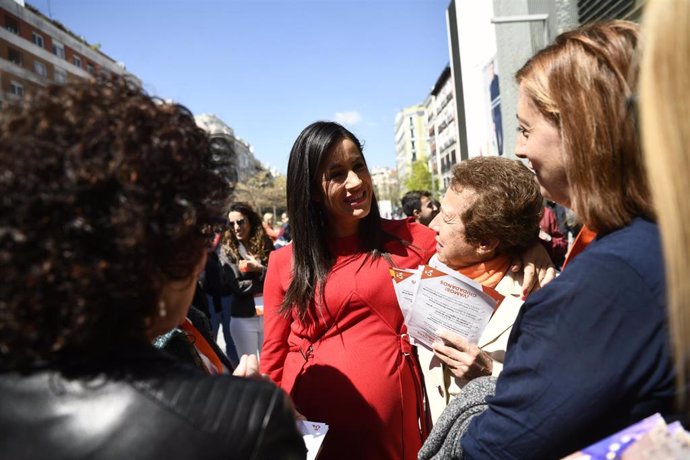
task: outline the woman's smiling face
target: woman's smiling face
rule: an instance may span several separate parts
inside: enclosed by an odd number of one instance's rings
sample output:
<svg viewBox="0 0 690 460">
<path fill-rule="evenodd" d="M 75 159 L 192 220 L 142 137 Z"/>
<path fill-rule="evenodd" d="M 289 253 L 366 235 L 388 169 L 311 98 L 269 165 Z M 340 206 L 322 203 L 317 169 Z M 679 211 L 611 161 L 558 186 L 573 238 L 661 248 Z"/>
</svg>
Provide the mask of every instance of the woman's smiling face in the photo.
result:
<svg viewBox="0 0 690 460">
<path fill-rule="evenodd" d="M 324 157 L 318 171 L 316 184 L 319 188 L 315 200 L 320 203 L 327 216 L 327 227 L 332 235 L 338 237 L 348 236 L 357 232 L 359 221 L 369 214 L 371 207 L 373 192 L 373 187 L 371 177 L 358 146 L 349 139 L 345 138 L 338 143 Z"/>
<path fill-rule="evenodd" d="M 517 157 L 528 160 L 528 167 L 534 172 L 543 196 L 566 207 L 570 207 L 570 191 L 565 166 L 565 160 L 561 137 L 559 129 L 538 110 L 525 90 L 523 82 L 520 86 L 517 113 L 519 124 L 515 153 Z"/>
</svg>

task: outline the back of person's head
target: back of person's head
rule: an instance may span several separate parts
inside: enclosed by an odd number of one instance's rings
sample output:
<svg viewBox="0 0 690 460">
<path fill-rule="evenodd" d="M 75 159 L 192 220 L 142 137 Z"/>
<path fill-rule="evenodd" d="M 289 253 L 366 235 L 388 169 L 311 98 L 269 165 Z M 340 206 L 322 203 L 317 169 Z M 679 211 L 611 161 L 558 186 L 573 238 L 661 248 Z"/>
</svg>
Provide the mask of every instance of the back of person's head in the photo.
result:
<svg viewBox="0 0 690 460">
<path fill-rule="evenodd" d="M 108 81 L 50 86 L 20 104 L 6 104 L 0 113 L 0 258 L 4 269 L 0 289 L 0 361 L 8 368 L 26 369 L 36 365 L 53 365 L 85 355 L 97 355 L 122 343 L 147 340 L 150 321 L 161 313 L 159 304 L 163 284 L 192 277 L 204 254 L 208 238 L 203 229 L 222 211 L 223 199 L 228 190 L 225 172 L 204 131 L 197 127 L 191 114 L 181 106 L 156 101 L 122 79 L 114 78 Z"/>
<path fill-rule="evenodd" d="M 268 212 L 263 214 L 263 222 L 267 224 L 272 224 L 274 221 L 274 217 L 272 213 Z"/>
<path fill-rule="evenodd" d="M 419 211 L 421 208 L 421 198 L 423 195 L 423 191 L 413 190 L 405 193 L 401 199 L 401 204 L 404 212 L 407 217 L 415 217 L 415 211 Z"/>
<path fill-rule="evenodd" d="M 495 240 L 499 242 L 495 253 L 515 255 L 532 246 L 538 241 L 539 225 L 543 210 L 542 197 L 531 171 L 520 162 L 501 157 L 477 157 L 462 162 L 454 167 L 449 189 L 458 192 L 465 188 L 473 190 L 477 195 L 476 199 L 465 211 L 461 217 L 465 230 L 465 238 L 469 244 L 478 245 L 490 240 Z"/>
<path fill-rule="evenodd" d="M 690 173 L 690 97 L 688 90 L 690 83 L 690 2 L 683 0 L 649 1 L 644 14 L 645 49 L 643 54 L 640 87 L 640 115 L 646 161 L 662 234 L 669 291 L 670 326 L 675 350 L 677 374 L 681 387 L 690 379 L 690 370 L 688 363 L 690 352 L 690 276 L 687 257 L 690 252 L 690 182 L 687 178 Z M 687 401 L 685 390 L 679 393 Z"/>
<path fill-rule="evenodd" d="M 629 103 L 636 87 L 638 66 L 636 58 L 640 31 L 636 24 L 625 21 L 608 21 L 584 26 L 558 36 L 553 44 L 538 52 L 516 73 L 516 78 L 536 109 L 560 131 L 566 171 L 569 187 L 571 206 L 586 225 L 597 232 L 605 233 L 624 226 L 637 216 L 653 218 L 653 214 L 634 116 Z"/>
</svg>

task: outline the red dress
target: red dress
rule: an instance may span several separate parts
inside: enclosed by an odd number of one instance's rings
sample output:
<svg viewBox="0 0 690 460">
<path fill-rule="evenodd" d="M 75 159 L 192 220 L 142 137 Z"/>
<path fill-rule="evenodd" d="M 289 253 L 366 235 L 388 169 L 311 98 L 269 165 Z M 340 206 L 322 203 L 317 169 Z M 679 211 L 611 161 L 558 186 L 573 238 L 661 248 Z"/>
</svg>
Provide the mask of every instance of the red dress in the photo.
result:
<svg viewBox="0 0 690 460">
<path fill-rule="evenodd" d="M 265 333 L 260 372 L 266 373 L 293 398 L 297 409 L 309 420 L 325 422 L 330 426 L 319 459 L 347 458 L 352 459 L 415 459 L 423 441 L 419 423 L 423 420 L 421 371 L 407 341 L 406 330 L 389 274 L 389 263 L 382 257 L 373 261 L 360 251 L 358 236 L 333 240 L 329 247 L 336 259 L 326 281 L 322 314 L 308 324 L 299 321 L 294 314 L 288 320 L 277 312 L 291 279 L 292 250 L 290 245 L 271 254 L 264 286 L 264 321 Z M 384 221 L 381 228 L 401 241 L 390 241 L 385 247 L 395 266 L 402 268 L 416 267 L 430 258 L 435 248 L 435 233 L 428 228 L 410 221 Z"/>
</svg>

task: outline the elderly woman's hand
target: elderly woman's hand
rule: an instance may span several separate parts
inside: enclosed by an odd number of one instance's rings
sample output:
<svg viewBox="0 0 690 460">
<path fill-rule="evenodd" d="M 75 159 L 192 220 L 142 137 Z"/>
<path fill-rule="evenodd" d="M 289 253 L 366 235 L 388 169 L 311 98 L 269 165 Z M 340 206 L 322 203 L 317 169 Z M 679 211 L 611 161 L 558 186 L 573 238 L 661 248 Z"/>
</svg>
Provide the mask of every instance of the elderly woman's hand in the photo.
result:
<svg viewBox="0 0 690 460">
<path fill-rule="evenodd" d="M 538 290 L 556 277 L 557 271 L 548 253 L 541 243 L 537 243 L 523 252 L 519 257 L 515 257 L 511 262 L 511 271 L 516 272 L 523 268 L 522 296 L 523 300 L 530 294 Z"/>
<path fill-rule="evenodd" d="M 482 376 L 491 375 L 493 368 L 493 360 L 489 354 L 459 335 L 453 332 L 445 330 L 440 330 L 436 332 L 443 341 L 435 341 L 433 344 L 434 353 L 448 368 L 455 377 L 468 380 Z"/>
</svg>

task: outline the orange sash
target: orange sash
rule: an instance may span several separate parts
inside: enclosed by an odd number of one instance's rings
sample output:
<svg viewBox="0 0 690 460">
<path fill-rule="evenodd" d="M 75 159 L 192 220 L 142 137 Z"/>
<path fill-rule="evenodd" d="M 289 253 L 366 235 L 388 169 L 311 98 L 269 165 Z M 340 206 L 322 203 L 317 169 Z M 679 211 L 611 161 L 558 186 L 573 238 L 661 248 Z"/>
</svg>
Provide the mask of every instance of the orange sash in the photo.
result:
<svg viewBox="0 0 690 460">
<path fill-rule="evenodd" d="M 574 242 L 567 254 L 561 270 L 564 270 L 567 264 L 583 251 L 592 241 L 596 238 L 597 234 L 583 225 Z"/>
<path fill-rule="evenodd" d="M 188 340 L 202 356 L 208 359 L 202 360 L 206 366 L 209 373 L 212 374 L 220 374 L 227 373 L 227 370 L 209 343 L 187 317 L 185 320 L 180 326 L 181 329 L 187 333 Z"/>
<path fill-rule="evenodd" d="M 462 274 L 485 286 L 495 288 L 504 277 L 510 266 L 510 259 L 508 255 L 498 255 L 486 261 L 458 269 L 457 271 Z"/>
</svg>

